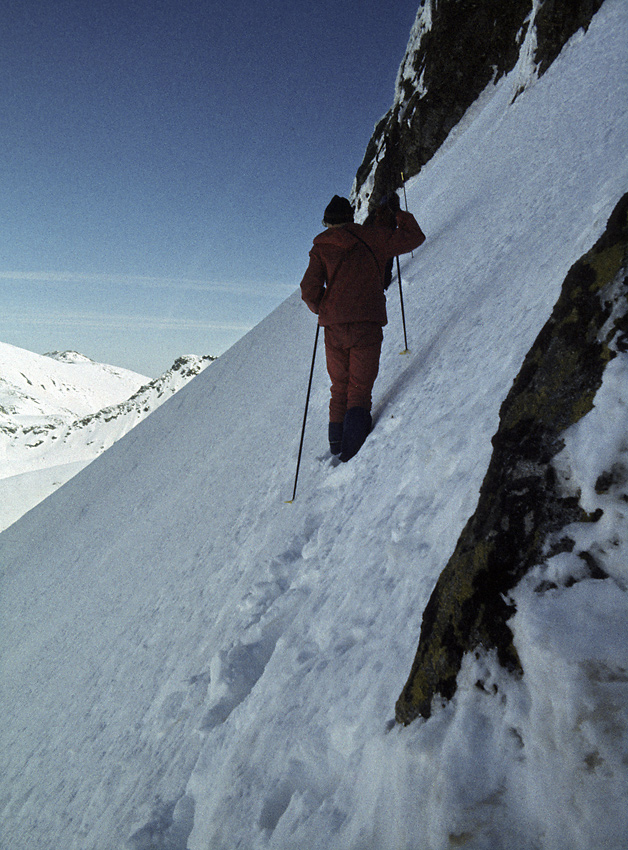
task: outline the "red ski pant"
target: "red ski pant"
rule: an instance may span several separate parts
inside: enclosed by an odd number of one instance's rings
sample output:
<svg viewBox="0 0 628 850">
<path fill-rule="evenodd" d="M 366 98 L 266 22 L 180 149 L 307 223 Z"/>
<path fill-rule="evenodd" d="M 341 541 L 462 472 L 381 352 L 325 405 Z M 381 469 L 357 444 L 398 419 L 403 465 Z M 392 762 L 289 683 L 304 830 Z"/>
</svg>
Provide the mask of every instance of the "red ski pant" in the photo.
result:
<svg viewBox="0 0 628 850">
<path fill-rule="evenodd" d="M 362 407 L 370 412 L 372 404 L 372 389 L 378 373 L 383 333 L 382 328 L 377 322 L 355 322 L 325 326 L 325 343 L 327 367 L 331 382 L 330 422 L 343 422 L 347 409 L 354 407 Z"/>
</svg>

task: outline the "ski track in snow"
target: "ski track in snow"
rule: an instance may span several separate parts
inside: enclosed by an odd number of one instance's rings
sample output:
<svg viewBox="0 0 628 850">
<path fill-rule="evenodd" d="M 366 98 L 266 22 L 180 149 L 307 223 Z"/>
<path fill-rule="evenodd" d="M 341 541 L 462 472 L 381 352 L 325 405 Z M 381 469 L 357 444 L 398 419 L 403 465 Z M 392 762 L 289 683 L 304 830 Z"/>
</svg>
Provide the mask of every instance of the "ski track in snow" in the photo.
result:
<svg viewBox="0 0 628 850">
<path fill-rule="evenodd" d="M 335 467 L 325 449 L 328 388 L 322 349 L 318 355 L 296 501 L 290 499 L 314 331 L 314 321 L 296 293 L 207 370 L 1 538 L 5 607 L 6 758 L 2 799 L 6 850 L 412 850 L 450 847 L 591 850 L 591 836 L 619 850 L 622 825 L 616 816 L 596 825 L 595 808 L 607 793 L 606 809 L 621 808 L 620 753 L 614 757 L 599 729 L 589 726 L 596 748 L 574 743 L 569 731 L 590 716 L 567 720 L 563 737 L 556 725 L 585 694 L 593 707 L 600 698 L 602 666 L 584 683 L 564 648 L 564 632 L 548 630 L 548 620 L 522 588 L 519 617 L 522 652 L 527 652 L 542 693 L 558 668 L 565 675 L 552 705 L 537 701 L 535 683 L 510 683 L 489 658 L 467 660 L 456 697 L 427 723 L 393 729 L 394 703 L 409 672 L 420 631 L 421 611 L 473 508 L 489 459 L 499 408 L 526 353 L 551 311 L 568 268 L 598 237 L 626 182 L 626 5 L 608 0 L 585 37 L 578 33 L 556 63 L 508 108 L 517 74 L 504 78 L 470 121 L 408 187 L 409 206 L 426 232 L 428 242 L 402 263 L 410 355 L 398 355 L 403 343 L 397 295 L 390 291 L 389 324 L 374 399 L 375 428 L 357 458 Z M 588 756 L 592 771 L 571 774 L 557 787 L 556 752 Z M 624 589 L 606 587 L 594 599 L 617 623 L 626 606 Z M 611 720 L 620 724 L 625 682 L 617 678 Z M 547 812 L 542 836 L 544 798 L 564 805 L 569 817 Z M 609 650 L 608 670 L 620 670 L 621 645 Z M 491 699 L 493 685 L 505 696 Z"/>
</svg>

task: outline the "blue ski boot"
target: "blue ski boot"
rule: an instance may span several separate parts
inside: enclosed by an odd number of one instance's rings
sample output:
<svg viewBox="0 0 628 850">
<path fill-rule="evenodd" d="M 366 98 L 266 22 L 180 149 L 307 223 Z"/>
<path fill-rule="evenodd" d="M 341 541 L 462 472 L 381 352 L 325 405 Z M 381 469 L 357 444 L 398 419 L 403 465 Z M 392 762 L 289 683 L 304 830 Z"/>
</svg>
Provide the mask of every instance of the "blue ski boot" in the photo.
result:
<svg viewBox="0 0 628 850">
<path fill-rule="evenodd" d="M 342 448 L 343 427 L 343 423 L 329 422 L 328 434 L 330 447 L 330 451 L 332 455 L 340 455 Z"/>
<path fill-rule="evenodd" d="M 370 432 L 372 425 L 372 420 L 370 412 L 364 408 L 358 407 L 353 407 L 348 410 L 345 416 L 343 430 L 341 451 L 339 457 L 342 462 L 350 460 L 360 449 Z"/>
</svg>

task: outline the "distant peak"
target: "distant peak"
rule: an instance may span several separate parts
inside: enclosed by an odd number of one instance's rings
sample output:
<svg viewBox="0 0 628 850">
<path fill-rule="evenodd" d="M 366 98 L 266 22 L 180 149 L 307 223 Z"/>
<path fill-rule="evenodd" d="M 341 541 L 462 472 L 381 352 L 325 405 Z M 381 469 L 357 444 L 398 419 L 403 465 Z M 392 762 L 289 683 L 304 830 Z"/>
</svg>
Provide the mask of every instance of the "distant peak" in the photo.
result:
<svg viewBox="0 0 628 850">
<path fill-rule="evenodd" d="M 95 363 L 90 358 L 76 351 L 70 350 L 61 352 L 55 351 L 46 353 L 45 356 L 60 362 L 71 363 Z"/>
</svg>

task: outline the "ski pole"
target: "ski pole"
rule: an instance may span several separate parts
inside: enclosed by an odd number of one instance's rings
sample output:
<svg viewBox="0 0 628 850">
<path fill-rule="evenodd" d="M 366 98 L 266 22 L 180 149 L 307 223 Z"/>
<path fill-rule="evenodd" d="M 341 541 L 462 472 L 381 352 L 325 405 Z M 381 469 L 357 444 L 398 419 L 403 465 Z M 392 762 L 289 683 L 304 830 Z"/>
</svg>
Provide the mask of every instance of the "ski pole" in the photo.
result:
<svg viewBox="0 0 628 850">
<path fill-rule="evenodd" d="M 405 185 L 405 178 L 404 173 L 405 172 L 401 171 L 401 175 L 402 185 L 404 197 L 405 206 L 405 210 L 408 211 L 408 206 L 406 190 Z M 412 259 L 414 255 L 412 250 L 411 255 Z"/>
<path fill-rule="evenodd" d="M 313 376 L 320 325 L 317 323 L 311 367 L 306 398 L 301 435 L 294 484 L 293 494 L 291 500 L 288 500 L 284 503 L 289 504 L 293 502 L 296 496 L 297 484 L 303 445 L 310 394 Z"/>
<path fill-rule="evenodd" d="M 405 185 L 405 180 L 404 173 L 402 170 L 401 175 L 402 185 L 404 197 L 406 211 L 408 211 L 408 206 L 406 190 Z"/>
<path fill-rule="evenodd" d="M 401 311 L 403 327 L 405 348 L 400 354 L 406 354 L 410 353 L 408 347 L 406 328 L 404 305 L 403 298 L 400 267 L 399 257 L 397 255 L 396 259 L 398 275 L 399 291 L 400 295 Z"/>
<path fill-rule="evenodd" d="M 404 334 L 405 349 L 400 354 L 408 354 L 409 352 L 407 340 L 404 306 L 401 279 L 399 257 L 396 256 L 399 286 L 401 307 L 402 319 Z M 401 178 L 406 212 L 408 210 L 408 206 L 404 173 L 405 172 L 401 171 Z M 413 252 L 411 252 L 411 256 L 414 257 Z"/>
</svg>

